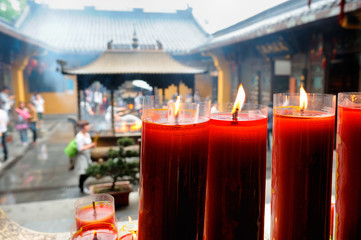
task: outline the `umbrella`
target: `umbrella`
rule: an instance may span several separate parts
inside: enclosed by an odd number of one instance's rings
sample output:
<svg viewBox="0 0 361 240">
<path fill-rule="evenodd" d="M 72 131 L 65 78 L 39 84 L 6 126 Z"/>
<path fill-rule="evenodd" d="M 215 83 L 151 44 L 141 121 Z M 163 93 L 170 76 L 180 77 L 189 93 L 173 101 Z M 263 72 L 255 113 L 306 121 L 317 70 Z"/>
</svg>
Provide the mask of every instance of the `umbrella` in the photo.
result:
<svg viewBox="0 0 361 240">
<path fill-rule="evenodd" d="M 30 114 L 26 111 L 19 108 L 16 108 L 15 111 L 25 119 L 29 119 L 30 118 Z"/>
<path fill-rule="evenodd" d="M 152 87 L 146 82 L 142 80 L 133 80 L 132 83 L 132 85 L 136 87 L 146 89 L 144 90 L 152 91 L 153 89 L 153 87 Z"/>
</svg>

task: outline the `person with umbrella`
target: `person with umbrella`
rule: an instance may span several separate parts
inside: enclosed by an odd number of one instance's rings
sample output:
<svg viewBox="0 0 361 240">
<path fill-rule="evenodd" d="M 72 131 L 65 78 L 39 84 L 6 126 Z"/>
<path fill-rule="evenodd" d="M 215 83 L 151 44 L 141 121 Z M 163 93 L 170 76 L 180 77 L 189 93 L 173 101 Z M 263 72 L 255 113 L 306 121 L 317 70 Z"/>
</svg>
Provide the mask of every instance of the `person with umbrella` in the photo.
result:
<svg viewBox="0 0 361 240">
<path fill-rule="evenodd" d="M 143 95 L 141 91 L 139 91 L 137 96 L 134 99 L 135 110 L 137 111 L 138 116 L 141 116 L 142 114 L 142 109 L 143 99 Z"/>
<path fill-rule="evenodd" d="M 15 110 L 17 114 L 17 118 L 15 127 L 19 132 L 21 141 L 23 146 L 27 145 L 28 141 L 28 135 L 27 131 L 28 127 L 28 120 L 30 117 L 30 115 L 27 108 L 25 106 L 24 102 L 19 102 L 19 107 L 15 109 Z"/>
</svg>

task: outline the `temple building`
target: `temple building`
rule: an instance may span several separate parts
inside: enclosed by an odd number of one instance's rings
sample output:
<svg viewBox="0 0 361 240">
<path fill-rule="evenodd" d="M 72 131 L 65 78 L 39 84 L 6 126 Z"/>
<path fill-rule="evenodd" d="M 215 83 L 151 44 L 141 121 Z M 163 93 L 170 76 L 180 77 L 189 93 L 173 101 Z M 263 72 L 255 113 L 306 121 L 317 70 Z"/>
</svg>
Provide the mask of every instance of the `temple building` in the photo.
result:
<svg viewBox="0 0 361 240">
<path fill-rule="evenodd" d="M 342 91 L 361 91 L 360 58 L 361 1 L 357 0 L 337 1 L 333 0 L 314 0 L 310 1 L 288 1 L 229 27 L 209 35 L 198 23 L 193 16 L 191 8 L 170 13 L 145 12 L 141 9 L 134 9 L 130 11 L 106 11 L 88 7 L 83 10 L 61 10 L 30 2 L 18 19 L 9 22 L 0 17 L 0 86 L 8 85 L 16 97 L 16 101 L 27 101 L 34 92 L 39 91 L 47 103 L 45 113 L 50 114 L 66 114 L 78 112 L 79 88 L 83 91 L 99 88 L 110 96 L 109 82 L 117 82 L 117 92 L 122 94 L 132 80 L 144 80 L 152 87 L 151 94 L 165 94 L 169 99 L 174 93 L 181 94 L 185 98 L 188 92 L 193 95 L 197 91 L 201 97 L 220 103 L 231 102 L 235 97 L 238 85 L 242 83 L 245 88 L 248 102 L 267 104 L 271 102 L 273 92 L 297 92 L 300 85 L 304 85 L 307 92 L 336 93 Z M 159 73 L 181 75 L 188 71 L 191 73 L 178 78 L 159 78 Z M 180 72 L 165 73 L 171 66 L 184 69 Z M 150 74 L 152 64 L 159 66 Z M 112 73 L 108 68 L 120 70 Z M 121 74 L 121 78 L 113 76 Z"/>
</svg>

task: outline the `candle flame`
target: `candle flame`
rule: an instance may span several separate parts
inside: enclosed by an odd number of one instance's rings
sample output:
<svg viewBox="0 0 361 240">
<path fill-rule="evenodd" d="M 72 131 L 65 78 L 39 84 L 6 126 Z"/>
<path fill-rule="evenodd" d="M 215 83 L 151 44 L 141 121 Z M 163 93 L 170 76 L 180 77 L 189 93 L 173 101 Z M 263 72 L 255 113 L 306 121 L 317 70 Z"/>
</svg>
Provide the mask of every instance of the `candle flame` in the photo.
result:
<svg viewBox="0 0 361 240">
<path fill-rule="evenodd" d="M 177 116 L 178 116 L 179 111 L 180 107 L 180 96 L 177 96 L 177 98 L 175 104 L 175 111 L 174 115 Z"/>
<path fill-rule="evenodd" d="M 132 219 L 129 215 L 128 217 L 128 221 L 131 222 L 132 222 Z"/>
<path fill-rule="evenodd" d="M 303 87 L 301 85 L 300 92 L 300 110 L 303 111 L 307 109 L 307 103 L 308 101 L 307 94 Z"/>
<path fill-rule="evenodd" d="M 237 111 L 237 112 L 241 110 L 245 101 L 246 95 L 243 87 L 242 84 L 240 84 L 237 95 L 232 111 L 232 115 L 233 114 Z"/>
<path fill-rule="evenodd" d="M 137 238 L 137 236 L 134 232 L 132 235 L 132 240 L 136 240 Z"/>
</svg>

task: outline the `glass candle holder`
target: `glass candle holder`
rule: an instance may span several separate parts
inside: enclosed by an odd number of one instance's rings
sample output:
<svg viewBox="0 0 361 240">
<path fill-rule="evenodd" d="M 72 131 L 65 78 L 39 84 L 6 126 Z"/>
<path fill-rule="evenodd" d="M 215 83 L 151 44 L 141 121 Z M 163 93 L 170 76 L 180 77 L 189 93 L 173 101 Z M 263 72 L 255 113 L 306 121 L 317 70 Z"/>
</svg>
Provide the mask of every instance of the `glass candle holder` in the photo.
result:
<svg viewBox="0 0 361 240">
<path fill-rule="evenodd" d="M 139 226 L 138 239 L 143 240 L 167 240 L 202 239 L 203 231 L 204 208 L 208 149 L 208 140 L 210 109 L 210 102 L 190 103 L 162 102 L 155 96 L 145 98 L 143 109 L 143 123 L 141 157 L 140 188 Z"/>
<path fill-rule="evenodd" d="M 313 239 L 324 240 L 329 239 L 332 167 L 335 126 L 335 96 L 326 94 L 307 94 L 307 99 L 300 108 L 300 94 L 274 94 L 273 150 L 272 161 L 271 206 L 271 239 Z"/>
<path fill-rule="evenodd" d="M 82 197 L 77 200 L 74 205 L 75 209 L 75 218 L 77 230 L 84 226 L 89 224 L 93 224 L 98 222 L 103 223 L 108 223 L 112 224 L 116 227 L 117 220 L 116 222 L 114 203 L 114 199 L 112 195 L 106 194 L 95 194 L 83 197 Z"/>
<path fill-rule="evenodd" d="M 212 113 L 210 121 L 209 139 L 209 158 L 207 172 L 206 202 L 204 239 L 208 240 L 225 239 L 223 240 L 244 239 L 252 239 L 263 240 L 264 224 L 265 192 L 266 160 L 267 144 L 266 146 L 267 134 L 267 119 L 268 107 L 261 105 L 247 104 L 243 105 L 242 110 L 238 114 L 237 119 L 234 119 L 231 112 L 232 108 L 232 104 L 225 106 L 219 106 L 221 111 L 217 113 Z"/>
<path fill-rule="evenodd" d="M 337 148 L 336 171 L 336 200 L 335 239 L 349 239 L 347 240 L 361 239 L 361 148 L 360 144 L 361 128 L 361 92 L 356 93 L 338 93 L 338 110 L 337 133 Z"/>
<path fill-rule="evenodd" d="M 107 223 L 98 222 L 96 223 L 92 223 L 83 226 L 78 229 L 75 223 L 71 225 L 71 240 L 118 240 L 118 234 L 117 229 L 113 224 Z"/>
</svg>

